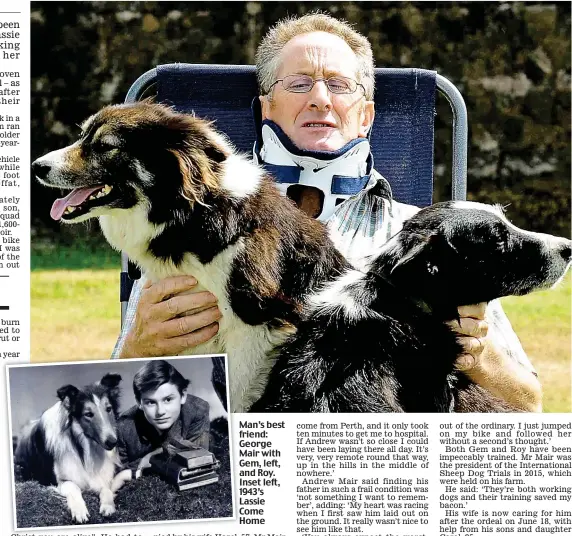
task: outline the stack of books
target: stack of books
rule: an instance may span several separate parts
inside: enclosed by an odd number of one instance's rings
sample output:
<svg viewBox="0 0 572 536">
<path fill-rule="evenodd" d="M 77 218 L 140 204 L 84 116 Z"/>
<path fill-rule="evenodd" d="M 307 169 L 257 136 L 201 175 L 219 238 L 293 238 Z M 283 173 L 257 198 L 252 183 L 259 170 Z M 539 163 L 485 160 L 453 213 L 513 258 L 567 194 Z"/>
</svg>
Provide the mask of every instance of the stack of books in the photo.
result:
<svg viewBox="0 0 572 536">
<path fill-rule="evenodd" d="M 214 454 L 202 448 L 194 448 L 189 450 L 179 451 L 170 455 L 165 452 L 155 455 L 150 458 L 151 470 L 162 477 L 168 482 L 174 485 L 180 491 L 186 490 L 213 483 L 218 482 L 219 479 L 217 471 L 221 464 L 216 460 Z"/>
</svg>

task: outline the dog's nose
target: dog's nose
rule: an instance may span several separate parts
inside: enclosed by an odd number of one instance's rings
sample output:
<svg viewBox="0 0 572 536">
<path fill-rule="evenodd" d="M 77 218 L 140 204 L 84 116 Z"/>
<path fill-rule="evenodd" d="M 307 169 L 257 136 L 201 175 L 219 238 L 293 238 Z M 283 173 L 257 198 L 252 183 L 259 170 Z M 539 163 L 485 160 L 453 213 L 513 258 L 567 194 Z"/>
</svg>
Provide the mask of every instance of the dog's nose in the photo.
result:
<svg viewBox="0 0 572 536">
<path fill-rule="evenodd" d="M 572 241 L 568 240 L 566 240 L 561 246 L 559 250 L 559 252 L 562 257 L 566 262 L 570 262 L 572 259 Z"/>
<path fill-rule="evenodd" d="M 111 438 L 107 438 L 104 444 L 104 447 L 108 450 L 112 450 L 117 444 L 117 438 L 113 437 L 109 437 Z"/>
<path fill-rule="evenodd" d="M 45 180 L 52 166 L 40 160 L 37 160 L 32 163 L 32 171 L 33 175 L 37 177 L 37 178 L 41 180 Z"/>
</svg>

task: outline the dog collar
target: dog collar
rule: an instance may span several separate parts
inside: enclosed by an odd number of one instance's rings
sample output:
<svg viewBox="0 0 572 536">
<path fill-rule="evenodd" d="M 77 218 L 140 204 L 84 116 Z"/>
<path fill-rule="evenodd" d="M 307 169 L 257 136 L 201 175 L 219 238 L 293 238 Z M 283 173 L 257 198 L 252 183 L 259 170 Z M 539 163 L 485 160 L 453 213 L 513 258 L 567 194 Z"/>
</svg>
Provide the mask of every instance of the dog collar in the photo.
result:
<svg viewBox="0 0 572 536">
<path fill-rule="evenodd" d="M 277 124 L 266 119 L 262 124 L 262 138 L 254 145 L 254 158 L 256 162 L 262 164 L 272 176 L 282 194 L 286 196 L 289 187 L 296 184 L 315 187 L 323 193 L 324 200 L 318 220 L 325 221 L 332 215 L 337 205 L 361 191 L 368 183 L 373 165 L 369 142 L 365 137 L 353 140 L 338 150 L 330 152 L 322 151 L 308 151 L 297 148 Z"/>
</svg>

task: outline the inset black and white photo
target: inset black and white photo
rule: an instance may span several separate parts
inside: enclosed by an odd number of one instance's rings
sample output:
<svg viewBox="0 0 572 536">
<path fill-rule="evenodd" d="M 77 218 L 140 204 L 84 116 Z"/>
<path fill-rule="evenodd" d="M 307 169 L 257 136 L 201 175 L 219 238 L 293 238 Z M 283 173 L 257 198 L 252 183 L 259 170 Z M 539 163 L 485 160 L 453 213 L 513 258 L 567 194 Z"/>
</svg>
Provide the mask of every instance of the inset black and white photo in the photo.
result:
<svg viewBox="0 0 572 536">
<path fill-rule="evenodd" d="M 228 398 L 225 356 L 161 358 L 40 365 L 7 366 L 11 428 L 13 443 L 14 497 L 16 528 L 41 528 L 73 525 L 220 519 L 233 518 L 233 505 L 228 416 Z"/>
</svg>

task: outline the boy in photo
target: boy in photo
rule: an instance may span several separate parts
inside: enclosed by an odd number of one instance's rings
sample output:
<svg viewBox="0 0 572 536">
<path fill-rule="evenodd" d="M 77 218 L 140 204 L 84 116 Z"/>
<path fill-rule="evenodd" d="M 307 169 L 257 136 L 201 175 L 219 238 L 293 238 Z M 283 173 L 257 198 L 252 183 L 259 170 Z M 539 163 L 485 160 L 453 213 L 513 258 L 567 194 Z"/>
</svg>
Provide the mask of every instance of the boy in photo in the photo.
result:
<svg viewBox="0 0 572 536">
<path fill-rule="evenodd" d="M 165 450 L 180 450 L 198 447 L 208 450 L 210 429 L 209 404 L 201 398 L 191 395 L 187 391 L 190 381 L 182 376 L 176 368 L 164 360 L 153 360 L 146 363 L 134 376 L 133 388 L 137 404 L 123 413 L 118 420 L 118 447 L 121 460 L 124 465 L 132 470 L 132 477 L 139 478 L 143 470 L 150 467 L 150 457 Z"/>
</svg>

